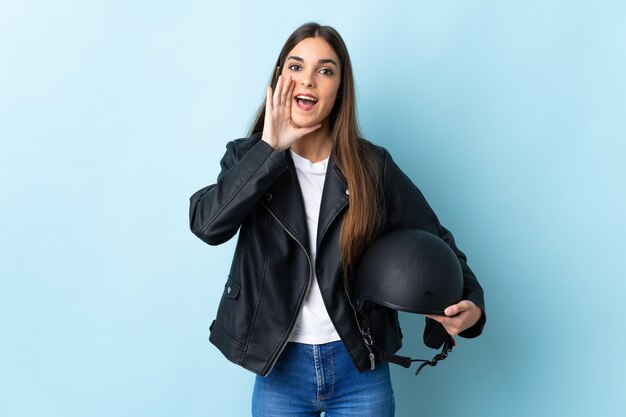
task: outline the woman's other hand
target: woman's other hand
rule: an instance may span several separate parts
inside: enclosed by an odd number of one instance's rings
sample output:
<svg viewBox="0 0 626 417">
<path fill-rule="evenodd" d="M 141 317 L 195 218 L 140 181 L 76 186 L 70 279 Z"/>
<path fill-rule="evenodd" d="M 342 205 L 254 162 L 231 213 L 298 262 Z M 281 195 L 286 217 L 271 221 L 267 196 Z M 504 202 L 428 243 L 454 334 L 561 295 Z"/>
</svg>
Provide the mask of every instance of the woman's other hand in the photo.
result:
<svg viewBox="0 0 626 417">
<path fill-rule="evenodd" d="M 295 86 L 295 82 L 290 75 L 284 76 L 280 74 L 276 87 L 276 91 L 272 93 L 271 85 L 267 87 L 266 104 L 265 109 L 264 128 L 262 134 L 262 139 L 274 148 L 281 151 L 287 149 L 296 141 L 307 134 L 312 132 L 320 128 L 323 124 L 319 124 L 309 127 L 298 127 L 293 124 L 291 120 L 291 108 L 293 100 L 293 94 Z"/>
<path fill-rule="evenodd" d="M 482 315 L 482 310 L 474 303 L 468 300 L 464 300 L 448 307 L 444 311 L 445 316 L 435 315 L 425 315 L 428 317 L 442 324 L 446 331 L 453 336 L 458 334 L 474 325 L 479 320 Z"/>
</svg>

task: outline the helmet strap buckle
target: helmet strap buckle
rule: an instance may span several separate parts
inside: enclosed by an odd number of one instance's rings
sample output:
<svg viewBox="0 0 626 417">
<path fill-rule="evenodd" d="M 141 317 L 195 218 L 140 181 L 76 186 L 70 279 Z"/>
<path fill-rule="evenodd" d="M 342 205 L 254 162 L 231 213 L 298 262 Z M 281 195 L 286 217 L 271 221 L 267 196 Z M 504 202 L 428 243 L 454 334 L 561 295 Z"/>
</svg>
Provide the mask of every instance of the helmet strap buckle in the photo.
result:
<svg viewBox="0 0 626 417">
<path fill-rule="evenodd" d="M 439 361 L 446 359 L 448 355 L 452 350 L 455 345 L 454 339 L 450 335 L 444 343 L 441 352 L 435 355 L 432 360 L 428 361 L 429 360 L 417 359 L 411 359 L 411 362 L 423 362 L 416 370 L 415 375 L 418 375 L 423 368 L 427 366 L 436 366 Z"/>
</svg>

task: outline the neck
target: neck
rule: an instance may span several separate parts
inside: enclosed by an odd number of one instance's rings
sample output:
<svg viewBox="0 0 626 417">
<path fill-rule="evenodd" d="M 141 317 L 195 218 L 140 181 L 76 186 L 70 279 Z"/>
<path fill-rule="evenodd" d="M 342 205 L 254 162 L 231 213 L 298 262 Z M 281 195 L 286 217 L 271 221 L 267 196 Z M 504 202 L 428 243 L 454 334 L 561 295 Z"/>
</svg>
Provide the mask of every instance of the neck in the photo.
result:
<svg viewBox="0 0 626 417">
<path fill-rule="evenodd" d="M 330 155 L 332 147 L 332 140 L 329 131 L 329 126 L 324 123 L 322 127 L 304 136 L 296 141 L 291 147 L 292 150 L 301 157 L 305 158 L 314 163 L 318 162 L 325 159 Z"/>
</svg>

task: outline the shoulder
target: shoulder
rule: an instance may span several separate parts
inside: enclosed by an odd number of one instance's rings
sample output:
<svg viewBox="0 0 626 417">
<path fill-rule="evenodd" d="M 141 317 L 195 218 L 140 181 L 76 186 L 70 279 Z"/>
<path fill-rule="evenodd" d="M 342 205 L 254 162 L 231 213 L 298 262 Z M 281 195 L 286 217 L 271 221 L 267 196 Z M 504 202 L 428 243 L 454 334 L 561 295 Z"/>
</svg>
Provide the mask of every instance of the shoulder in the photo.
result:
<svg viewBox="0 0 626 417">
<path fill-rule="evenodd" d="M 369 154 L 374 156 L 382 175 L 384 187 L 387 192 L 404 192 L 409 188 L 417 190 L 419 195 L 421 193 L 413 182 L 408 176 L 400 167 L 396 162 L 389 151 L 384 147 L 365 139 L 361 140 L 370 151 Z"/>
<path fill-rule="evenodd" d="M 389 153 L 386 148 L 371 141 L 365 138 L 359 137 L 360 141 L 365 151 L 369 153 L 381 162 L 384 162 L 385 159 L 389 157 Z"/>
<path fill-rule="evenodd" d="M 388 150 L 384 147 L 364 138 L 360 138 L 361 143 L 366 153 L 367 153 L 373 157 L 382 171 L 385 177 L 388 170 L 389 160 L 392 163 L 394 163 Z"/>
<path fill-rule="evenodd" d="M 245 153 L 255 145 L 261 140 L 261 132 L 253 134 L 249 137 L 240 138 L 229 141 L 226 145 L 227 149 L 234 151 L 238 153 Z"/>
<path fill-rule="evenodd" d="M 226 152 L 224 156 L 225 160 L 229 161 L 229 163 L 234 163 L 242 159 L 244 155 L 258 143 L 261 139 L 261 133 L 253 133 L 250 137 L 238 138 L 230 141 L 226 143 Z"/>
</svg>

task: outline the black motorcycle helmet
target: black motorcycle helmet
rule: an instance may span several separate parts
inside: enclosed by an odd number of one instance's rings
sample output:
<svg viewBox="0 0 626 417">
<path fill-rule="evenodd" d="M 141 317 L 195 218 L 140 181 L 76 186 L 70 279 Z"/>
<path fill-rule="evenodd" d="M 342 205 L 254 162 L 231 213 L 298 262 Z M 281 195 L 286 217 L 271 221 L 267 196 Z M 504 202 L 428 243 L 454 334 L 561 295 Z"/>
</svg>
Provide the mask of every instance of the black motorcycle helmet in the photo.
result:
<svg viewBox="0 0 626 417">
<path fill-rule="evenodd" d="M 357 306 L 369 301 L 394 309 L 411 313 L 443 315 L 445 308 L 462 300 L 463 292 L 463 273 L 457 257 L 451 248 L 437 236 L 419 229 L 403 229 L 383 235 L 364 253 L 357 272 L 356 293 Z"/>
<path fill-rule="evenodd" d="M 358 267 L 355 282 L 355 296 L 357 308 L 363 325 L 362 329 L 366 342 L 377 351 L 368 335 L 368 312 L 376 304 L 393 309 L 410 313 L 444 315 L 445 308 L 462 300 L 463 294 L 463 273 L 457 256 L 447 244 L 434 234 L 418 229 L 404 229 L 387 233 L 376 240 L 365 252 Z M 454 341 L 437 322 L 437 326 L 427 326 L 424 333 L 424 341 L 427 346 L 437 348 L 443 345 L 442 352 L 431 361 L 417 360 L 424 362 L 416 373 L 426 365 L 435 366 L 437 361 L 445 358 L 454 345 Z M 409 368 L 411 359 L 400 357 L 381 351 L 380 358 Z"/>
</svg>

